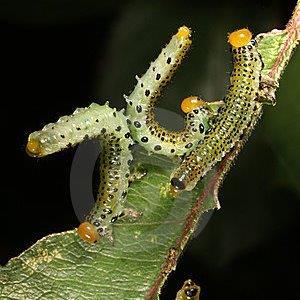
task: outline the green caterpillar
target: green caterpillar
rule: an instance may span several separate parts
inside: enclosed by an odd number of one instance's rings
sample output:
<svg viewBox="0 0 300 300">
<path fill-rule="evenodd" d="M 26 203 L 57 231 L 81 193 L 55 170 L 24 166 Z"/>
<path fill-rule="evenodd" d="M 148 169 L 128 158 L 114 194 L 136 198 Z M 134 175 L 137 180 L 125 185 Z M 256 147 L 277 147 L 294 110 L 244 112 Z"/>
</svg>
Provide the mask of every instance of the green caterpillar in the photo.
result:
<svg viewBox="0 0 300 300">
<path fill-rule="evenodd" d="M 101 236 L 106 236 L 112 241 L 111 225 L 123 214 L 129 181 L 130 171 L 130 167 L 133 157 L 130 149 L 133 144 L 127 123 L 127 118 L 123 115 L 123 111 L 119 111 L 109 107 L 108 102 L 103 106 L 93 103 L 87 108 L 76 109 L 73 115 L 61 117 L 56 123 L 48 124 L 40 131 L 33 132 L 29 137 L 27 147 L 28 154 L 35 157 L 42 157 L 80 143 L 85 139 L 98 138 L 102 141 L 103 153 L 100 158 L 100 184 L 97 199 L 94 207 L 86 218 L 86 222 L 82 223 L 78 229 L 78 233 L 82 239 L 88 242 L 93 243 L 99 240 Z"/>
<path fill-rule="evenodd" d="M 224 100 L 224 105 L 220 110 L 214 121 L 216 121 L 204 138 L 190 154 L 186 156 L 179 167 L 172 173 L 170 181 L 171 185 L 171 193 L 176 194 L 183 190 L 192 190 L 198 181 L 238 143 L 243 137 L 249 127 L 254 126 L 262 111 L 262 102 L 259 101 L 259 89 L 263 64 L 260 55 L 257 50 L 257 44 L 255 39 L 251 39 L 253 34 L 247 29 L 241 29 L 230 34 L 229 41 L 232 47 L 233 59 L 233 69 L 230 79 L 230 85 Z"/>
<path fill-rule="evenodd" d="M 154 152 L 168 156 L 181 156 L 195 148 L 199 140 L 203 139 L 205 133 L 210 127 L 210 119 L 215 114 L 222 103 L 221 102 L 211 103 L 207 103 L 202 100 L 192 97 L 195 101 L 193 102 L 192 109 L 184 112 L 190 112 L 186 115 L 184 128 L 180 131 L 171 131 L 164 128 L 155 120 L 155 108 L 159 96 L 161 92 L 161 88 L 169 82 L 174 72 L 180 64 L 191 44 L 190 35 L 191 37 L 191 30 L 185 26 L 179 28 L 178 32 L 174 35 L 168 45 L 163 49 L 158 57 L 150 66 L 146 73 L 140 78 L 137 77 L 137 84 L 130 96 L 124 96 L 127 103 L 126 113 L 130 120 L 129 126 L 134 140 L 146 149 L 150 153 Z"/>
</svg>

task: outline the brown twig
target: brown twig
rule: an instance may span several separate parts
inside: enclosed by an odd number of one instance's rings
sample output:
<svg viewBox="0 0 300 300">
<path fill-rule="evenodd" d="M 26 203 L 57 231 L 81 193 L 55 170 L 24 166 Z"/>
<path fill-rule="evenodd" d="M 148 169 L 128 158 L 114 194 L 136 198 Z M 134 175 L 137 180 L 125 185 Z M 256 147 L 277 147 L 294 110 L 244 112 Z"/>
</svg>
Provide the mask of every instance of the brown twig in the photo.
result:
<svg viewBox="0 0 300 300">
<path fill-rule="evenodd" d="M 181 235 L 176 242 L 175 246 L 172 250 L 172 258 L 169 254 L 160 272 L 150 289 L 146 299 L 149 300 L 153 299 L 160 291 L 170 272 L 175 269 L 177 262 L 182 250 L 186 244 L 196 227 L 202 211 L 202 203 L 211 195 L 217 200 L 219 187 L 224 177 L 229 170 L 234 160 L 237 156 L 245 142 L 250 135 L 260 115 L 257 115 L 256 119 L 242 141 L 229 153 L 224 158 L 217 168 L 214 173 L 207 182 L 205 187 L 187 217 Z M 284 30 L 263 34 L 260 36 L 272 34 L 286 33 L 286 38 L 281 46 L 276 59 L 268 74 L 268 77 L 275 82 L 280 78 L 285 67 L 292 55 L 293 51 L 299 42 L 300 34 L 300 0 L 299 0 L 296 6 L 292 16 Z M 274 89 L 278 87 L 274 85 Z"/>
</svg>

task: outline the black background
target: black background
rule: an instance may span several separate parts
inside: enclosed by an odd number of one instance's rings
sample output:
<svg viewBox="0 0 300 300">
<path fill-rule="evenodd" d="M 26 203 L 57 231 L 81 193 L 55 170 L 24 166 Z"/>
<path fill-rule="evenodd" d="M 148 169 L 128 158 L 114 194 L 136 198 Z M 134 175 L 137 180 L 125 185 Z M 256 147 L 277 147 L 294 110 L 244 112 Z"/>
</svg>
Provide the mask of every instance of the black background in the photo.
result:
<svg viewBox="0 0 300 300">
<path fill-rule="evenodd" d="M 108 3 L 99 1 L 17 1 L 0 1 L 0 55 L 2 123 L 1 140 L 1 164 L 2 168 L 0 217 L 2 230 L 0 246 L 0 263 L 4 264 L 12 257 L 17 255 L 45 235 L 76 227 L 78 223 L 71 204 L 69 189 L 69 174 L 75 150 L 66 151 L 43 159 L 33 159 L 27 156 L 24 150 L 28 134 L 64 114 L 69 114 L 77 107 L 83 107 L 99 98 L 101 103 L 109 99 L 117 108 L 122 106 L 122 93 L 128 93 L 135 83 L 134 74 L 141 74 L 179 25 L 185 24 L 194 28 L 194 44 L 191 54 L 167 91 L 161 105 L 170 108 L 168 99 L 172 99 L 172 108 L 177 111 L 180 99 L 189 94 L 199 94 L 209 99 L 221 98 L 224 94 L 230 69 L 230 58 L 226 42 L 226 34 L 236 28 L 247 26 L 257 33 L 284 27 L 296 1 L 277 0 L 273 1 L 164 1 L 151 3 L 147 1 L 113 1 Z M 299 228 L 299 213 L 300 203 L 298 178 L 300 169 L 297 156 L 290 157 L 290 153 L 299 153 L 299 123 L 297 119 L 285 126 L 282 134 L 289 143 L 275 140 L 278 120 L 273 110 L 288 114 L 284 106 L 279 105 L 275 108 L 267 108 L 266 116 L 258 127 L 223 185 L 220 196 L 222 209 L 215 213 L 202 234 L 190 243 L 178 265 L 176 272 L 171 275 L 161 299 L 173 299 L 176 291 L 185 279 L 192 278 L 202 286 L 203 299 L 296 299 L 299 294 Z M 289 91 L 289 99 L 298 97 L 294 88 L 300 73 L 299 60 L 293 59 L 291 68 L 299 71 L 298 76 L 286 74 L 282 86 L 282 91 Z M 287 94 L 280 94 L 278 101 L 284 102 Z"/>
</svg>

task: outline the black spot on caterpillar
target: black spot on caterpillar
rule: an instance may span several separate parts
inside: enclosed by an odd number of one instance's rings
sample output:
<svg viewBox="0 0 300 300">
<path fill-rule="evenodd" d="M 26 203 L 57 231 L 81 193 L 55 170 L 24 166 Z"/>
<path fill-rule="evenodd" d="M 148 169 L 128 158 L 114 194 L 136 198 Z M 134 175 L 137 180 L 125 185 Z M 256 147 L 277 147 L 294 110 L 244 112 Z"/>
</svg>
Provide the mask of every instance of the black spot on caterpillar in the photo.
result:
<svg viewBox="0 0 300 300">
<path fill-rule="evenodd" d="M 256 47 L 256 41 L 251 39 L 252 36 L 249 30 L 243 28 L 243 32 L 237 31 L 233 33 L 229 36 L 229 42 L 231 43 L 233 56 L 233 70 L 230 77 L 230 85 L 224 100 L 225 104 L 220 110 L 214 121 L 214 125 L 204 138 L 203 143 L 198 144 L 196 148 L 188 155 L 184 159 L 179 167 L 175 169 L 171 176 L 171 191 L 175 194 L 182 190 L 192 190 L 200 179 L 236 145 L 241 139 L 244 133 L 252 123 L 252 119 L 260 115 L 262 108 L 262 103 L 258 101 L 257 97 L 259 90 L 260 78 L 262 67 L 262 62 Z"/>
<path fill-rule="evenodd" d="M 40 131 L 33 132 L 29 137 L 27 147 L 27 152 L 32 156 L 41 157 L 56 152 L 66 148 L 70 145 L 74 146 L 82 141 L 86 138 L 98 138 L 102 141 L 103 150 L 100 159 L 100 184 L 97 199 L 94 207 L 86 218 L 86 222 L 82 223 L 78 229 L 78 233 L 84 240 L 92 243 L 98 241 L 101 236 L 106 236 L 112 240 L 111 229 L 111 224 L 116 221 L 123 211 L 127 193 L 129 179 L 125 180 L 125 174 L 130 174 L 129 164 L 132 160 L 132 155 L 129 146 L 133 144 L 125 117 L 122 112 L 109 107 L 108 102 L 103 106 L 93 103 L 87 108 L 78 109 L 70 116 L 65 116 L 59 119 L 57 123 L 47 125 Z"/>
<path fill-rule="evenodd" d="M 162 88 L 169 81 L 185 55 L 191 44 L 191 30 L 184 26 L 179 28 L 178 32 L 174 35 L 169 43 L 161 52 L 157 59 L 152 63 L 144 75 L 140 78 L 137 77 L 137 84 L 130 96 L 124 96 L 127 103 L 126 113 L 131 122 L 129 124 L 133 139 L 142 146 L 149 152 L 153 152 L 169 156 L 181 156 L 195 148 L 199 140 L 203 139 L 205 132 L 210 126 L 209 119 L 212 115 L 213 111 L 212 107 L 216 103 L 206 103 L 203 101 L 198 101 L 200 109 L 195 112 L 192 110 L 186 115 L 184 128 L 180 131 L 171 131 L 164 128 L 155 120 L 155 107 Z"/>
</svg>

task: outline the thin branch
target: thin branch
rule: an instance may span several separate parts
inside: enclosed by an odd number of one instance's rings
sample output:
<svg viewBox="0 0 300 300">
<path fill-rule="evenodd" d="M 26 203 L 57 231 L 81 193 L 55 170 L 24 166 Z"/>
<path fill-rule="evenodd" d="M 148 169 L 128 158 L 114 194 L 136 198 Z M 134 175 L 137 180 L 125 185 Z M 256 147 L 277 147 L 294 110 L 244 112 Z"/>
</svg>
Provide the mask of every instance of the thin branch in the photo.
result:
<svg viewBox="0 0 300 300">
<path fill-rule="evenodd" d="M 299 44 L 300 34 L 300 1 L 298 1 L 292 16 L 287 25 L 284 31 L 287 35 L 285 41 L 282 45 L 276 60 L 272 68 L 269 73 L 269 77 L 277 81 L 280 77 L 293 52 L 294 48 Z"/>
<path fill-rule="evenodd" d="M 169 253 L 161 272 L 159 274 L 151 287 L 146 299 L 149 300 L 153 299 L 159 293 L 161 288 L 172 270 L 175 270 L 177 262 L 182 250 L 185 246 L 196 227 L 202 212 L 202 207 L 203 203 L 209 196 L 213 196 L 217 202 L 217 199 L 219 187 L 223 179 L 228 172 L 235 158 L 236 158 L 253 129 L 260 116 L 257 116 L 256 120 L 253 121 L 252 127 L 246 134 L 244 140 L 239 143 L 231 152 L 227 154 L 215 170 L 213 175 L 208 180 L 204 189 L 201 193 L 195 204 L 188 215 L 181 235 L 177 241 L 174 248 L 170 249 Z M 267 36 L 280 34 L 281 35 L 286 34 L 281 45 L 274 63 L 267 74 L 269 78 L 275 83 L 270 92 L 273 94 L 278 87 L 278 82 L 286 66 L 292 55 L 293 51 L 299 43 L 300 35 L 300 0 L 298 1 L 292 16 L 284 30 L 274 30 L 268 33 L 257 35 L 260 41 Z"/>
</svg>

